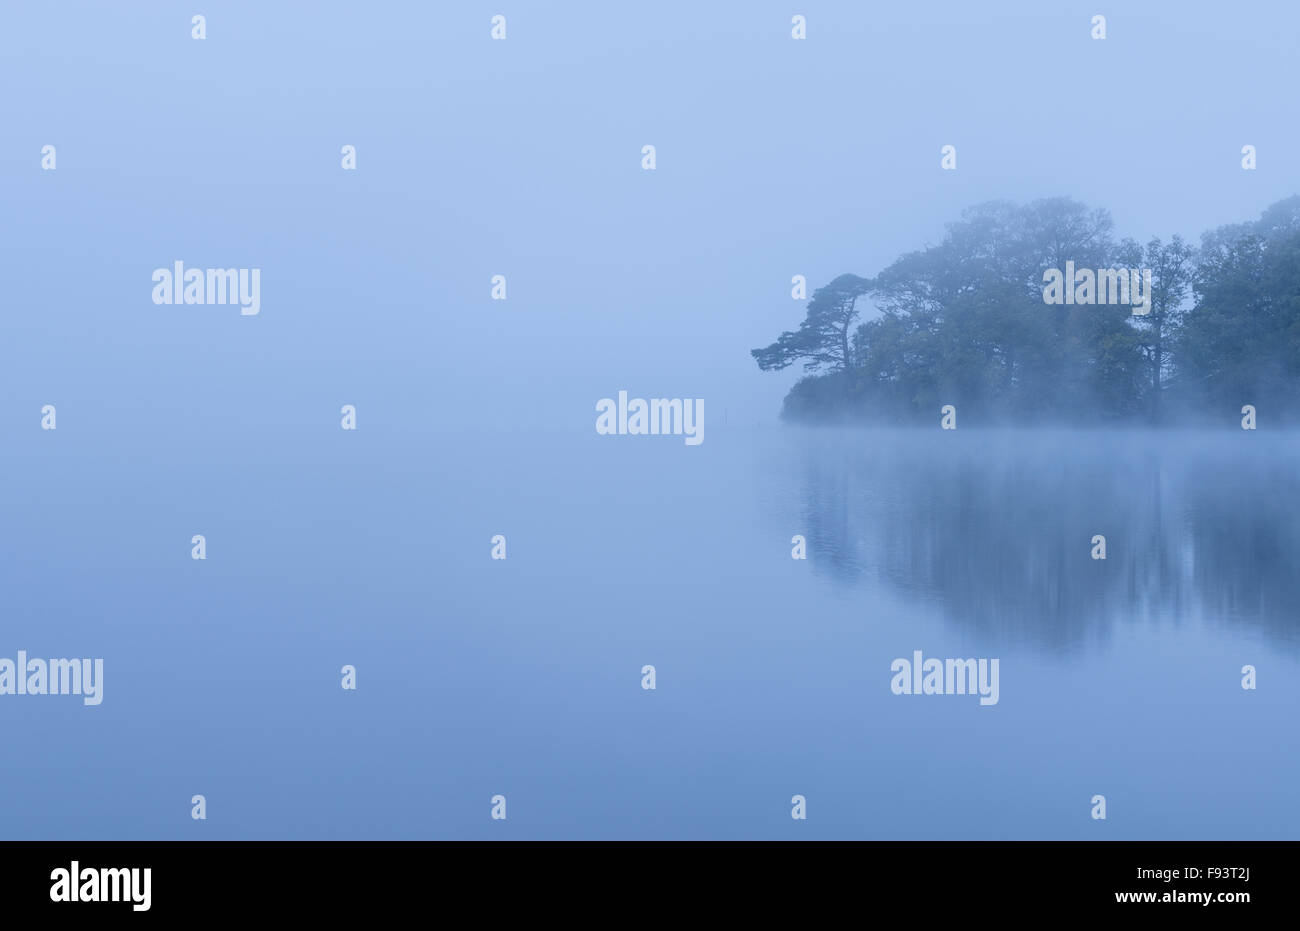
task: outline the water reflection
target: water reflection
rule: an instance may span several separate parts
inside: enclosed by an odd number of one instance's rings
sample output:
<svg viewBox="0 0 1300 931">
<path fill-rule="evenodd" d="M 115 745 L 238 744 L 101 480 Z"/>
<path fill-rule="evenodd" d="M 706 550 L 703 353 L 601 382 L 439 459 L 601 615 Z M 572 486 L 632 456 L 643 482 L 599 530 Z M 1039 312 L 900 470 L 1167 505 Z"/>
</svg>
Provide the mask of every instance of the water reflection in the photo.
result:
<svg viewBox="0 0 1300 931">
<path fill-rule="evenodd" d="M 1300 437 L 1224 432 L 1210 433 L 979 431 L 937 431 L 809 432 L 799 438 L 802 512 L 813 566 L 848 584 L 882 584 L 920 599 L 936 600 L 948 618 L 988 635 L 1058 650 L 1105 639 L 1123 624 L 1144 621 L 1178 626 L 1192 622 L 1255 628 L 1295 650 L 1300 586 L 1300 482 L 1295 473 Z M 1105 535 L 1106 560 L 1092 559 L 1093 536 Z"/>
</svg>

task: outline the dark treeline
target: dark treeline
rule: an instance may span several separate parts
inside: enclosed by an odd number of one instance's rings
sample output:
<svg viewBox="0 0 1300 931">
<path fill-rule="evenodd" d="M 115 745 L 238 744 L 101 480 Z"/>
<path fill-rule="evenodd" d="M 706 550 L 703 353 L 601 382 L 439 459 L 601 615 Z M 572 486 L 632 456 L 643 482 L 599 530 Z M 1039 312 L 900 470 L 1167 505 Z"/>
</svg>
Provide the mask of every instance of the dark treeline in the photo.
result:
<svg viewBox="0 0 1300 931">
<path fill-rule="evenodd" d="M 969 209 L 947 231 L 942 243 L 903 255 L 872 279 L 846 273 L 815 292 L 800 327 L 752 354 L 764 372 L 802 363 L 807 373 L 785 398 L 783 417 L 807 421 L 937 422 L 942 404 L 957 405 L 960 422 L 1159 422 L 1240 419 L 1242 405 L 1251 404 L 1272 422 L 1300 419 L 1300 196 L 1274 204 L 1256 221 L 1226 226 L 1204 234 L 1198 248 L 1178 237 L 1144 243 L 1115 238 L 1110 214 L 1062 197 L 1021 205 L 997 201 Z M 1078 269 L 1147 268 L 1152 274 L 1149 314 L 1136 316 L 1128 304 L 1046 304 L 1043 273 L 1070 261 Z"/>
</svg>

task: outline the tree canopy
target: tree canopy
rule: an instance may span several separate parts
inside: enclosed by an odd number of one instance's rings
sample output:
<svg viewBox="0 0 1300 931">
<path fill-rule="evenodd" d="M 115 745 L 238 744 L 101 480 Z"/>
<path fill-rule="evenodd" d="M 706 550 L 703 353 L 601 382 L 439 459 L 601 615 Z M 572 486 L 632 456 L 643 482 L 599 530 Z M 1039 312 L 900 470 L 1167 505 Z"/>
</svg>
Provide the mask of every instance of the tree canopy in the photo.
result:
<svg viewBox="0 0 1300 931">
<path fill-rule="evenodd" d="M 1220 417 L 1238 413 L 1243 404 L 1283 406 L 1300 398 L 1300 196 L 1271 206 L 1259 219 L 1206 232 L 1198 249 L 1177 236 L 1141 243 L 1115 239 L 1110 213 L 1061 197 L 1019 205 L 1001 201 L 974 206 L 948 227 L 941 243 L 903 255 L 872 278 L 843 274 L 815 292 L 798 329 L 751 353 L 762 371 L 780 370 L 801 361 L 806 374 L 786 396 L 784 416 L 804 420 L 932 421 L 942 404 L 958 404 L 965 421 L 1162 421 L 1201 414 Z M 1145 315 L 1122 303 L 1045 303 L 1044 272 L 1068 266 L 1081 270 L 1145 269 L 1150 271 L 1149 307 Z"/>
</svg>

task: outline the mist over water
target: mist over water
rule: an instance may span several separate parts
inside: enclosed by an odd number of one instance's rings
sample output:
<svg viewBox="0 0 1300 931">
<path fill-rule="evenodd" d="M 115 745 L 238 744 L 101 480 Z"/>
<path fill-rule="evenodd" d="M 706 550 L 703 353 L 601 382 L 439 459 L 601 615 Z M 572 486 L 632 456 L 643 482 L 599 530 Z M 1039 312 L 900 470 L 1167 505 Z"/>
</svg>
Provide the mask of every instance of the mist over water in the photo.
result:
<svg viewBox="0 0 1300 931">
<path fill-rule="evenodd" d="M 103 704 L 65 696 L 0 696 L 0 839 L 554 838 L 1208 839 L 1300 837 L 1299 434 L 1277 429 L 1300 410 L 1300 370 L 1265 366 L 1259 349 L 1300 361 L 1290 330 L 1300 257 L 1294 51 L 1300 5 L 1149 2 L 1111 11 L 1039 2 L 816 5 L 798 42 L 784 2 L 530 5 L 510 13 L 510 40 L 490 39 L 491 6 L 222 3 L 203 42 L 190 39 L 190 10 L 156 2 L 65 2 L 0 8 L 0 71 L 6 95 L 0 162 L 8 299 L 0 318 L 0 656 L 104 658 Z M 1288 203 L 1292 251 L 1224 265 L 1181 360 L 1289 380 L 1294 393 L 1179 385 L 1206 430 L 1056 428 L 1086 400 L 1129 423 L 1149 423 L 1143 345 L 1124 336 L 1128 307 L 1043 303 L 1040 254 L 1001 250 L 1036 201 L 1110 211 L 1115 243 L 1201 236 Z M 867 413 L 870 401 L 911 429 L 809 427 L 779 422 L 804 361 L 763 373 L 751 353 L 799 327 L 808 301 L 791 296 L 797 275 L 811 296 L 846 274 L 870 279 L 900 301 L 914 281 L 949 283 L 979 326 L 898 328 L 865 299 L 867 375 L 893 378 L 862 394 L 807 391 L 802 410 Z M 704 437 L 597 435 L 595 404 L 626 390 L 632 397 L 704 399 Z M 892 694 L 892 661 L 924 656 L 999 659 L 1000 696 Z M 155 304 L 152 273 L 183 266 L 260 270 L 257 316 L 228 304 Z M 982 204 L 975 233 L 901 277 L 881 276 Z M 1048 264 L 1110 265 L 1105 250 L 1063 251 Z M 1009 256 L 1019 277 L 989 272 L 984 255 Z M 961 429 L 939 430 L 940 404 L 960 409 Z M 509 797 L 508 821 L 489 818 L 494 793 Z M 1258 406 L 1259 430 L 1238 428 L 1244 404 Z M 1108 797 L 1108 821 L 1088 817 L 1096 793 Z M 792 795 L 807 796 L 808 821 L 791 820 Z M 1106 40 L 1089 37 L 1096 12 L 1110 16 Z M 341 406 L 356 406 L 357 431 L 340 430 Z M 190 819 L 194 794 L 207 796 L 208 821 Z M 190 559 L 193 534 L 206 535 L 207 559 Z M 343 665 L 356 667 L 356 692 L 339 688 Z M 43 406 L 58 407 L 58 430 L 42 430 Z M 657 690 L 639 687 L 645 664 L 657 667 Z M 1258 690 L 1240 687 L 1244 665 L 1258 669 Z M 58 168 L 41 168 L 43 146 L 58 147 Z"/>
<path fill-rule="evenodd" d="M 1300 748 L 1290 736 L 1300 696 L 1295 619 L 1297 483 L 1289 471 L 1300 437 L 1254 432 L 748 429 L 712 423 L 698 448 L 677 437 L 604 437 L 587 430 L 373 430 L 364 447 L 339 430 L 268 439 L 252 463 L 195 436 L 152 458 L 105 455 L 106 439 L 59 430 L 58 444 L 21 443 L 0 504 L 9 530 L 2 548 L 14 645 L 35 654 L 104 656 L 107 696 L 92 718 L 57 697 L 0 702 L 0 720 L 14 745 L 43 748 L 27 765 L 6 768 L 6 786 L 26 803 L 4 817 L 9 836 L 188 838 L 192 826 L 158 798 L 185 799 L 200 785 L 212 801 L 204 837 L 595 838 L 1096 838 L 1223 838 L 1295 836 Z M 1000 701 L 985 708 L 974 695 L 892 695 L 890 663 L 917 650 L 929 657 L 999 657 Z M 172 537 L 196 524 L 209 534 L 209 559 L 194 563 Z M 509 795 L 510 821 L 494 824 L 483 813 L 494 791 Z M 67 506 L 52 510 L 20 488 L 61 488 Z M 358 667 L 358 692 L 339 692 L 335 673 L 345 661 Z M 810 820 L 794 823 L 784 802 L 797 792 L 810 800 Z M 1103 791 L 1110 801 L 1107 823 L 1087 818 L 1088 798 Z M 509 559 L 489 560 L 491 534 L 508 536 Z M 636 687 L 645 663 L 658 667 L 657 691 Z M 1240 689 L 1242 665 L 1258 667 L 1260 689 Z M 1094 533 L 1107 536 L 1107 560 L 1088 558 Z M 792 535 L 808 538 L 808 560 L 790 559 Z"/>
<path fill-rule="evenodd" d="M 805 444 L 798 480 L 814 569 L 843 585 L 862 589 L 883 586 L 941 602 L 946 616 L 996 643 L 1027 643 L 1054 650 L 1102 649 L 1119 625 L 1165 624 L 1180 628 L 1208 625 L 1228 633 L 1260 632 L 1275 649 L 1294 656 L 1298 641 L 1295 606 L 1300 595 L 1300 483 L 1291 464 L 1300 452 L 1300 435 L 1175 431 L 1046 430 L 985 431 L 800 431 Z M 1106 560 L 1087 559 L 1094 533 L 1107 538 Z"/>
</svg>

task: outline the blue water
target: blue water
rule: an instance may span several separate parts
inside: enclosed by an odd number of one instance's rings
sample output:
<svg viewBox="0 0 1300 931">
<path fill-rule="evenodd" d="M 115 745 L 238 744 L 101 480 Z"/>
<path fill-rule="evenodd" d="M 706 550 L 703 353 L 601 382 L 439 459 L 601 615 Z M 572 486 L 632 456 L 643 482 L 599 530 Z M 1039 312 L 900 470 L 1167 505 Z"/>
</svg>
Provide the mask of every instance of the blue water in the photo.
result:
<svg viewBox="0 0 1300 931">
<path fill-rule="evenodd" d="M 226 3 L 191 10 L 167 1 L 0 4 L 0 366 L 0 657 L 104 658 L 104 700 L 0 695 L 0 838 L 1297 838 L 1298 438 L 1259 429 L 1187 434 L 938 431 L 865 433 L 782 429 L 776 414 L 797 373 L 760 374 L 749 354 L 801 319 L 790 278 L 805 274 L 811 290 L 846 272 L 872 276 L 978 202 L 1068 195 L 1114 212 L 1117 235 L 1195 237 L 1294 193 L 1293 46 L 1298 10 L 1165 1 L 1111 14 L 1107 41 L 1089 39 L 1092 10 L 1036 3 L 818 4 L 795 42 L 786 2 L 531 5 L 511 12 L 508 41 L 490 39 L 491 4 Z M 595 403 L 623 389 L 635 396 L 705 399 L 705 438 L 596 436 Z M 919 649 L 928 657 L 998 657 L 1001 698 L 892 695 L 890 663 Z M 179 260 L 194 268 L 261 268 L 261 309 L 152 304 L 152 272 Z M 1104 130 L 1073 132 L 1071 117 L 1173 76 L 1182 90 L 1162 100 L 1157 145 L 1144 108 L 1102 105 Z M 941 145 L 960 147 L 960 169 L 939 169 Z M 1245 143 L 1260 146 L 1258 172 L 1238 164 Z M 341 405 L 357 406 L 358 430 L 339 429 Z M 1088 556 L 1095 533 L 1107 535 L 1107 561 Z M 794 534 L 807 536 L 808 560 L 789 558 Z M 207 560 L 190 559 L 192 535 L 207 536 Z M 492 535 L 506 535 L 508 559 L 490 559 Z M 508 276 L 509 300 L 490 299 L 496 274 Z M 207 40 L 190 39 L 195 12 L 207 15 Z M 1090 818 L 1093 795 L 1107 796 L 1108 820 Z M 57 430 L 39 428 L 44 404 L 57 406 Z M 807 821 L 790 819 L 793 795 L 807 797 Z M 357 691 L 339 687 L 344 664 L 357 667 Z M 341 146 L 356 146 L 357 171 L 341 169 Z M 1239 687 L 1245 664 L 1258 668 L 1258 690 Z M 207 821 L 190 818 L 193 795 L 207 797 Z M 645 144 L 657 145 L 657 171 L 640 168 Z M 40 169 L 44 145 L 57 146 L 57 169 Z M 643 665 L 656 666 L 657 690 L 641 689 Z M 496 794 L 507 796 L 507 820 L 490 819 Z"/>
<path fill-rule="evenodd" d="M 268 432 L 255 456 L 235 456 L 197 430 L 133 456 L 131 432 L 29 431 L 5 459 L 3 564 L 7 655 L 105 657 L 105 702 L 96 708 L 64 696 L 3 696 L 5 838 L 1279 838 L 1296 836 L 1300 642 L 1294 617 L 1300 485 L 1291 471 L 1300 437 L 1215 433 L 746 430 L 711 424 L 699 448 L 672 437 L 602 437 L 589 430 L 438 432 L 363 421 L 360 429 Z M 900 696 L 890 693 L 890 662 L 919 648 L 928 657 L 1000 657 L 1000 702 L 983 708 L 973 696 Z M 192 794 L 207 796 L 207 822 L 188 817 Z M 208 559 L 191 560 L 189 537 L 206 534 Z M 792 795 L 808 798 L 808 821 L 790 819 Z M 1091 536 L 1107 535 L 1108 559 L 1091 560 Z M 1240 688 L 1242 665 L 1257 666 L 1259 689 Z M 808 537 L 808 560 L 790 558 L 795 532 Z M 1089 817 L 1094 793 L 1107 796 L 1107 821 Z M 339 687 L 344 663 L 357 667 L 357 691 Z M 507 820 L 489 818 L 494 794 L 507 796 Z M 490 538 L 506 535 L 507 559 L 492 561 Z M 642 665 L 656 666 L 657 689 L 641 689 Z"/>
</svg>

